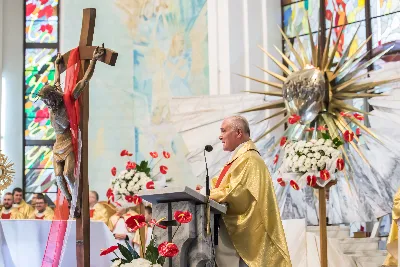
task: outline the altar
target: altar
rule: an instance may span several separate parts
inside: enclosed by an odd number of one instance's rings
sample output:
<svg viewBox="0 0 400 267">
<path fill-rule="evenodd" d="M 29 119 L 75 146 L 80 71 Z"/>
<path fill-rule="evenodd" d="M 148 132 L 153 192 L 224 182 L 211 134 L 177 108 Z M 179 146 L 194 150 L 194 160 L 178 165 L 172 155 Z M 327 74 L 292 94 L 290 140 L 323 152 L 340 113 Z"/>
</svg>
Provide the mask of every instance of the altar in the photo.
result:
<svg viewBox="0 0 400 267">
<path fill-rule="evenodd" d="M 40 267 L 46 246 L 49 231 L 52 221 L 26 220 L 0 220 L 0 267 Z M 100 250 L 104 249 L 116 244 L 114 237 L 107 227 L 103 222 L 91 222 L 90 226 L 91 228 L 91 245 L 90 250 L 91 266 L 96 267 L 109 267 L 114 255 L 100 256 Z M 62 263 L 60 267 L 76 267 L 76 248 L 75 244 L 76 238 L 76 222 L 71 220 L 69 222 L 66 240 L 67 242 L 64 251 L 64 255 Z"/>
</svg>

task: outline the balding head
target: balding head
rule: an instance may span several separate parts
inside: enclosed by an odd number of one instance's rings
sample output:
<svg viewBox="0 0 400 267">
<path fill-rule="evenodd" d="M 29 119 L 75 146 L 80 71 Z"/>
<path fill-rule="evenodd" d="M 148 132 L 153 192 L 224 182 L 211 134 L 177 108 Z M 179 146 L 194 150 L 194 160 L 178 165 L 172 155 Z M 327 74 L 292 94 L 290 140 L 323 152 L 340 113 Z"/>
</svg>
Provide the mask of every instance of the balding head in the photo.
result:
<svg viewBox="0 0 400 267">
<path fill-rule="evenodd" d="M 241 144 L 250 140 L 250 130 L 248 122 L 244 117 L 238 116 L 232 116 L 225 119 L 224 120 L 221 126 L 221 134 L 219 138 L 223 144 L 223 149 L 226 151 L 233 151 Z"/>
</svg>

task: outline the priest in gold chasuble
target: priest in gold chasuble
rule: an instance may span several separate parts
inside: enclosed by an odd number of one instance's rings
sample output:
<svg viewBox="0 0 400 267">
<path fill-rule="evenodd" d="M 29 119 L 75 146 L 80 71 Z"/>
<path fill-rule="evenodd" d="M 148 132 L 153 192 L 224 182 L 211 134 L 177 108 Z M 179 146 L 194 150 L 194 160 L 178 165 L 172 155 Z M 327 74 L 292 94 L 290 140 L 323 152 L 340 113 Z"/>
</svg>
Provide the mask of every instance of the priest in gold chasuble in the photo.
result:
<svg viewBox="0 0 400 267">
<path fill-rule="evenodd" d="M 384 263 L 383 266 L 390 266 L 390 267 L 394 266 L 398 266 L 398 227 L 397 223 L 400 218 L 400 188 L 395 195 L 394 200 L 392 212 L 392 222 L 390 231 L 389 236 L 387 242 L 387 248 L 388 254 Z"/>
<path fill-rule="evenodd" d="M 260 267 L 268 266 L 279 267 L 291 266 L 286 240 L 271 178 L 268 170 L 255 145 L 250 139 L 250 130 L 247 120 L 240 116 L 233 116 L 224 120 L 221 127 L 221 134 L 219 138 L 222 142 L 224 150 L 233 152 L 231 160 L 225 166 L 218 177 L 212 178 L 210 198 L 220 203 L 228 204 L 227 214 L 223 216 L 220 222 L 219 242 L 216 248 L 216 259 L 218 267 L 235 267 L 239 266 Z"/>
</svg>

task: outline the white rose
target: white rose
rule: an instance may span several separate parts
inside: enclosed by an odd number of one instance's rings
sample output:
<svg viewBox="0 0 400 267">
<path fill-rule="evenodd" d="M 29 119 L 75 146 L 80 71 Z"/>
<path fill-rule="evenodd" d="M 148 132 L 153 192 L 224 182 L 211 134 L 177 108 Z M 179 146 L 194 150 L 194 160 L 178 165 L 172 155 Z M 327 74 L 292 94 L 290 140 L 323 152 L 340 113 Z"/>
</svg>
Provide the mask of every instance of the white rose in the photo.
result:
<svg viewBox="0 0 400 267">
<path fill-rule="evenodd" d="M 139 181 L 139 176 L 137 173 L 132 179 L 133 182 L 136 183 Z"/>
<path fill-rule="evenodd" d="M 314 155 L 314 156 L 317 160 L 321 158 L 321 154 L 318 152 L 317 151 Z"/>
<path fill-rule="evenodd" d="M 325 140 L 321 138 L 321 139 L 318 140 L 316 144 L 319 145 L 320 145 L 324 144 Z"/>
<path fill-rule="evenodd" d="M 317 142 L 317 140 L 313 139 L 312 138 L 309 142 L 312 144 L 318 143 Z"/>
<path fill-rule="evenodd" d="M 127 184 L 124 180 L 121 184 L 121 188 L 126 188 L 127 186 Z"/>
<path fill-rule="evenodd" d="M 296 172 L 296 167 L 292 166 L 294 167 L 291 168 L 292 172 Z"/>
<path fill-rule="evenodd" d="M 305 161 L 305 163 L 311 163 L 311 158 L 307 157 Z"/>
<path fill-rule="evenodd" d="M 311 161 L 312 164 L 316 164 L 317 162 L 318 161 L 314 158 L 312 158 Z"/>
<path fill-rule="evenodd" d="M 305 162 L 304 165 L 308 170 L 312 165 L 310 160 L 309 162 Z"/>
<path fill-rule="evenodd" d="M 312 153 L 308 153 L 307 156 L 309 158 L 313 158 L 314 156 L 314 154 Z"/>
<path fill-rule="evenodd" d="M 308 154 L 310 150 L 307 148 L 306 147 L 303 151 L 304 154 Z"/>
<path fill-rule="evenodd" d="M 140 185 L 139 184 L 135 184 L 133 188 L 134 192 L 138 192 L 140 187 Z"/>
<path fill-rule="evenodd" d="M 300 167 L 299 170 L 301 172 L 305 172 L 308 170 L 304 167 Z"/>
<path fill-rule="evenodd" d="M 300 156 L 296 155 L 293 157 L 293 161 L 298 161 L 299 157 Z"/>
<path fill-rule="evenodd" d="M 325 145 L 329 147 L 331 147 L 333 145 L 333 141 L 330 139 L 329 139 L 325 141 Z"/>
<path fill-rule="evenodd" d="M 289 167 L 292 167 L 294 163 L 292 162 L 294 161 L 289 161 L 288 164 Z"/>
</svg>

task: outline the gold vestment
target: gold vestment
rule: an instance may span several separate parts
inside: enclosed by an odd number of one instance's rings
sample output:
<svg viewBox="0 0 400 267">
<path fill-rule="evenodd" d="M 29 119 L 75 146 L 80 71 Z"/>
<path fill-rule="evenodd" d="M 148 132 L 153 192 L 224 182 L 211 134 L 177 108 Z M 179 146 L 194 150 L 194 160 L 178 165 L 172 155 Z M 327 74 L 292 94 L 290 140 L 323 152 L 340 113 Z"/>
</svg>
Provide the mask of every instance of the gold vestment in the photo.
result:
<svg viewBox="0 0 400 267">
<path fill-rule="evenodd" d="M 19 212 L 17 208 L 11 208 L 11 215 L 10 219 L 15 220 L 24 219 L 23 215 Z M 0 218 L 1 220 L 2 215 L 5 211 L 5 210 L 4 206 L 0 212 Z"/>
<path fill-rule="evenodd" d="M 112 216 L 116 213 L 116 209 L 113 205 L 109 204 L 106 202 L 97 202 L 93 207 L 94 213 L 93 211 L 93 216 L 91 219 L 91 220 L 96 221 L 101 221 L 105 223 L 107 225 L 111 216 Z"/>
<path fill-rule="evenodd" d="M 384 263 L 383 266 L 398 266 L 398 227 L 397 222 L 400 218 L 400 188 L 395 195 L 394 200 L 392 212 L 392 222 L 390 231 L 389 236 L 387 242 L 387 248 L 388 254 Z"/>
<path fill-rule="evenodd" d="M 39 213 L 35 208 L 35 211 L 30 215 L 29 219 L 36 219 L 43 218 L 43 220 L 53 220 L 54 216 L 54 211 L 50 207 L 46 207 L 45 211 L 43 213 L 39 214 Z"/>
<path fill-rule="evenodd" d="M 18 211 L 22 214 L 23 218 L 21 219 L 28 219 L 34 211 L 34 209 L 31 205 L 27 204 L 24 200 L 20 200 L 22 201 L 18 204 L 14 204 L 13 207 L 18 209 Z"/>
<path fill-rule="evenodd" d="M 242 145 L 232 158 L 227 164 L 232 164 L 223 179 L 218 188 L 214 188 L 218 177 L 212 179 L 212 188 L 210 197 L 218 202 L 228 204 L 227 214 L 222 216 L 231 240 L 236 250 L 239 255 L 249 267 L 262 267 L 266 266 L 283 267 L 290 267 L 291 263 L 281 219 L 271 178 L 265 163 L 259 154 L 254 143 L 250 140 Z"/>
</svg>

